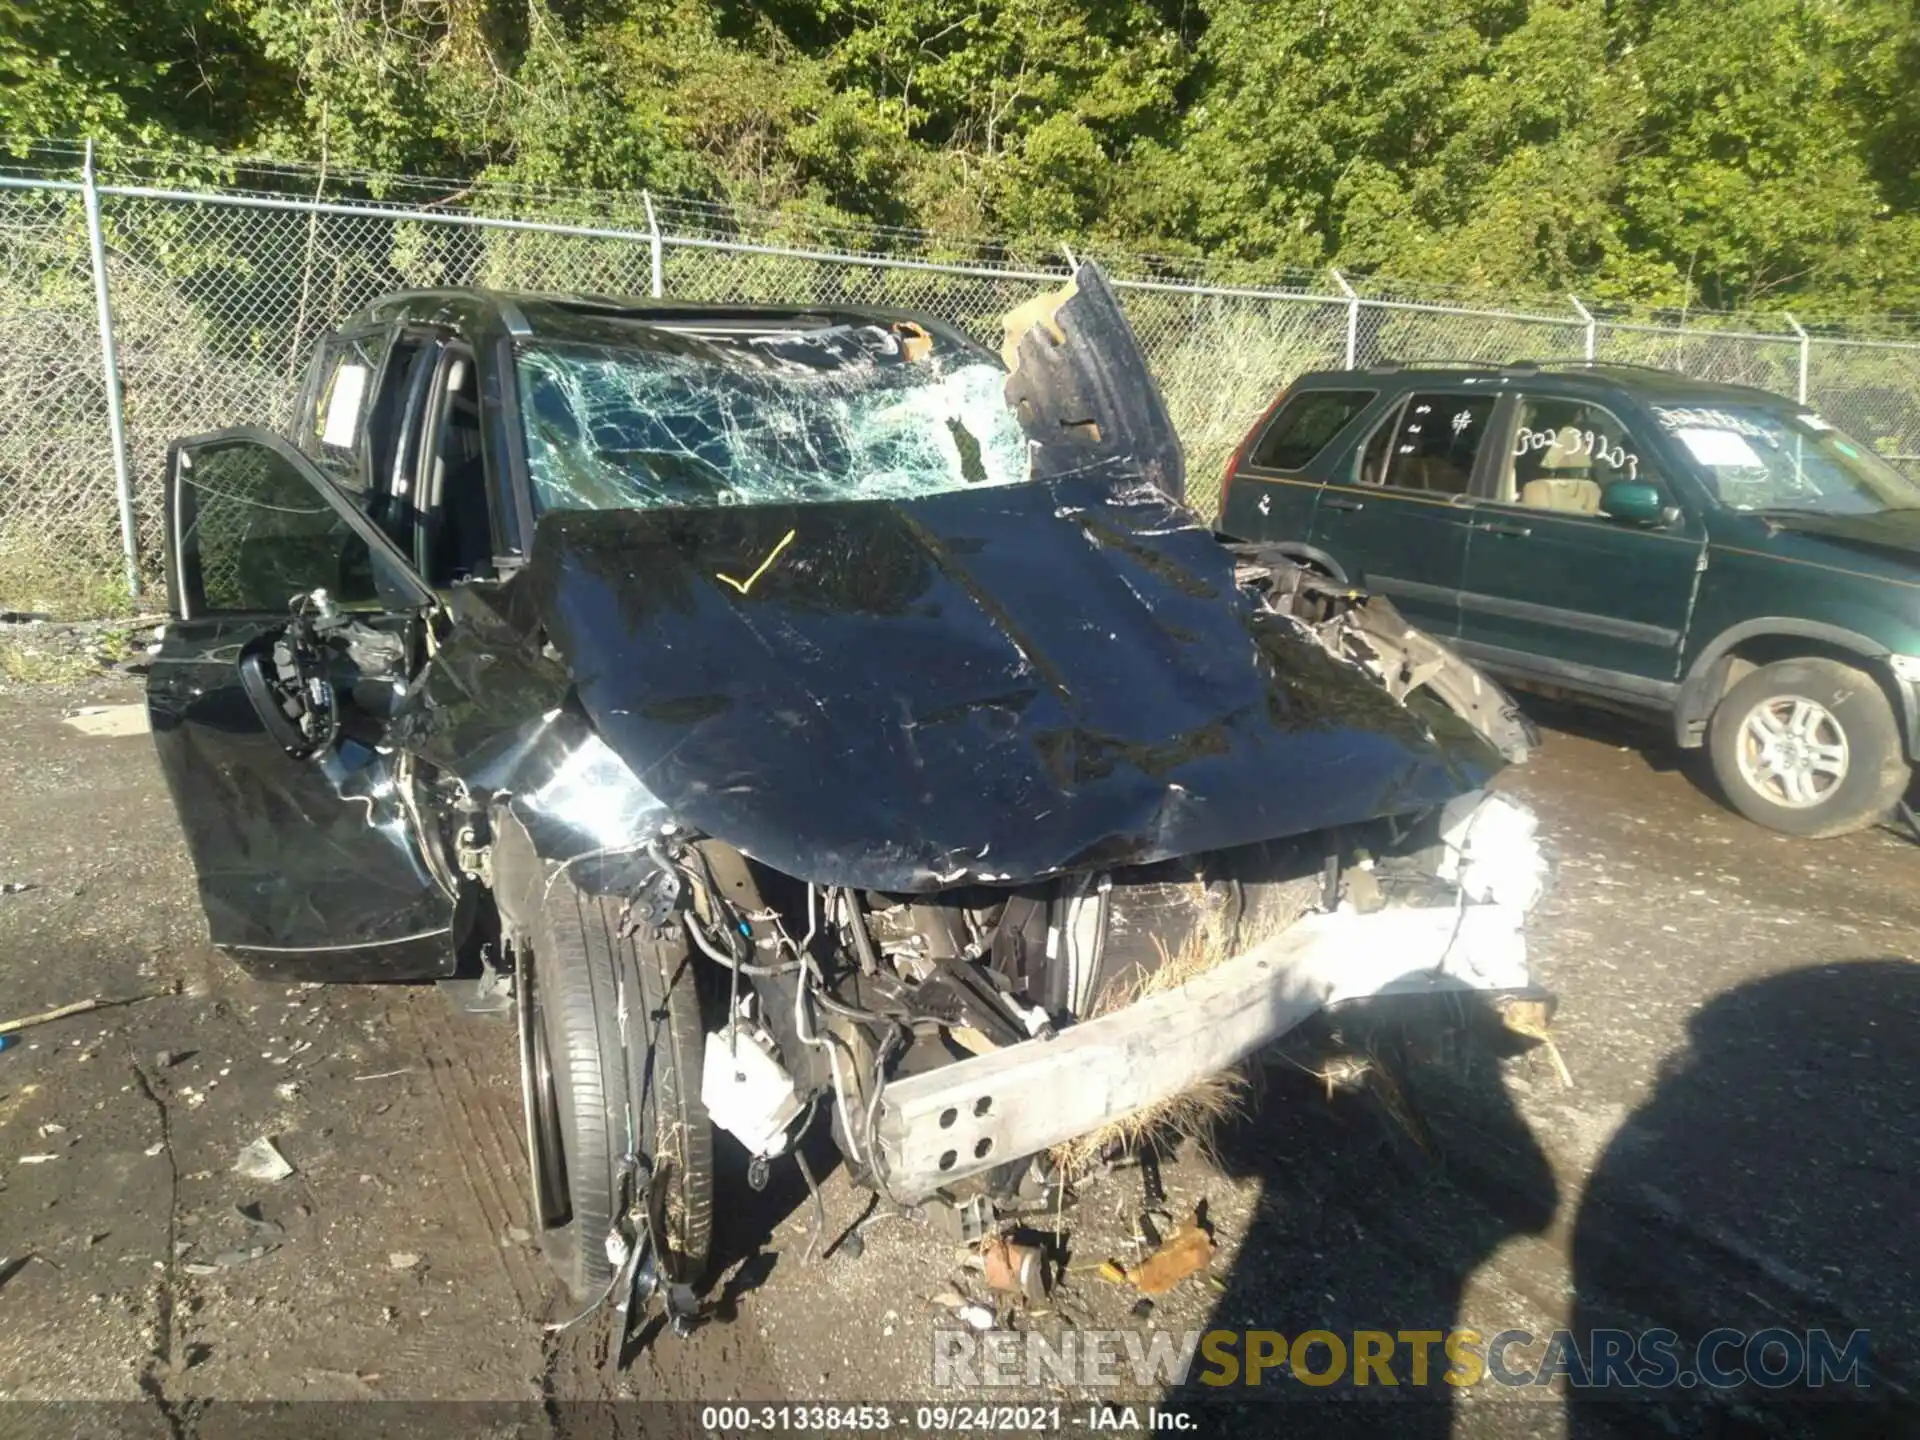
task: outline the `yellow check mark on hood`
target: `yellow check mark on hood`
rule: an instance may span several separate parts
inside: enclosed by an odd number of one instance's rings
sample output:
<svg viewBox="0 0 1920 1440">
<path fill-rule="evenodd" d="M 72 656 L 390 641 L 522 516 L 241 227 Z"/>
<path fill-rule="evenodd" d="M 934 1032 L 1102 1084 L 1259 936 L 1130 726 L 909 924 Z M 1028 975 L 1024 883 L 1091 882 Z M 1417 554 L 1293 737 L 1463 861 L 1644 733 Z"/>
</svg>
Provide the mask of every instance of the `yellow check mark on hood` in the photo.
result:
<svg viewBox="0 0 1920 1440">
<path fill-rule="evenodd" d="M 790 529 L 746 580 L 742 581 L 721 572 L 716 572 L 716 578 L 733 587 L 743 595 L 747 594 L 751 588 L 772 566 L 780 555 L 796 537 L 797 531 Z"/>
</svg>

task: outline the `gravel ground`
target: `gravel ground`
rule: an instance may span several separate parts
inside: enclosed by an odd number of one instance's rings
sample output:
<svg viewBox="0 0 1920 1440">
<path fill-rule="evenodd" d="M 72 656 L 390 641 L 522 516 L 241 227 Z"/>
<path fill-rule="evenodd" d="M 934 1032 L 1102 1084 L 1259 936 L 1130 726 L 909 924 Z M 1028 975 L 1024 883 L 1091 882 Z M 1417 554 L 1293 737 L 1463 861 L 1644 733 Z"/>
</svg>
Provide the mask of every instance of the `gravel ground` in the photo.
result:
<svg viewBox="0 0 1920 1440">
<path fill-rule="evenodd" d="M 189 869 L 146 735 L 80 734 L 64 717 L 139 700 L 137 683 L 84 666 L 67 682 L 0 685 L 0 1012 L 19 1016 L 97 994 L 133 1002 L 33 1028 L 0 1057 L 0 1398 L 124 1402 L 114 1426 L 174 1436 L 220 1432 L 228 1401 L 504 1401 L 501 1412 L 463 1411 L 463 1433 L 587 1432 L 626 1422 L 572 1402 L 636 1398 L 844 1402 L 968 1398 L 932 1384 L 933 1329 L 955 1326 L 947 1292 L 985 1293 L 957 1246 L 906 1220 L 873 1223 L 859 1252 L 804 1263 L 811 1214 L 791 1164 L 759 1195 L 735 1186 L 719 1214 L 717 1315 L 689 1338 L 623 1345 L 604 1316 L 548 1335 L 570 1312 L 531 1245 L 511 1033 L 501 1021 L 462 1014 L 434 987 L 293 988 L 250 981 L 206 947 Z M 1266 1072 L 1257 1102 L 1205 1155 L 1188 1146 L 1163 1172 L 1171 1212 L 1204 1203 L 1219 1245 L 1211 1268 L 1136 1315 L 1134 1293 L 1098 1278 L 1101 1258 L 1130 1259 L 1142 1178 L 1132 1170 L 1099 1178 L 1061 1219 L 1072 1266 L 1046 1312 L 1012 1321 L 1059 1336 L 1068 1326 L 1172 1335 L 1203 1328 L 1549 1331 L 1560 1325 L 1866 1327 L 1883 1396 L 1910 1385 L 1919 1330 L 1913 1191 L 1920 1151 L 1920 867 L 1914 846 L 1885 831 L 1810 846 L 1773 837 L 1730 815 L 1656 741 L 1629 728 L 1544 709 L 1546 747 L 1504 783 L 1539 809 L 1558 876 L 1532 931 L 1538 976 L 1561 997 L 1554 1034 L 1571 1086 L 1543 1049 L 1409 1076 L 1431 1139 L 1423 1149 L 1364 1096 L 1334 1095 L 1284 1066 Z M 1286 1407 L 1288 1427 L 1335 1418 L 1369 1432 L 1502 1436 L 1726 1430 L 1726 1409 L 1618 1412 L 1480 1388 L 1444 1405 Z M 1771 1425 L 1875 1435 L 1909 1427 L 1886 1413 L 1830 1407 Z M 239 1151 L 265 1135 L 294 1169 L 275 1182 L 236 1173 Z M 836 1172 L 824 1184 L 830 1236 L 860 1215 L 861 1199 Z M 1091 1391 L 1042 1385 L 996 1398 L 1061 1401 L 1071 1428 Z M 1201 1415 L 1212 1429 L 1271 1431 L 1271 1406 Z M 1126 1384 L 1104 1396 L 1184 1404 L 1217 1396 Z M 302 1433 L 355 1411 L 305 1410 Z"/>
</svg>

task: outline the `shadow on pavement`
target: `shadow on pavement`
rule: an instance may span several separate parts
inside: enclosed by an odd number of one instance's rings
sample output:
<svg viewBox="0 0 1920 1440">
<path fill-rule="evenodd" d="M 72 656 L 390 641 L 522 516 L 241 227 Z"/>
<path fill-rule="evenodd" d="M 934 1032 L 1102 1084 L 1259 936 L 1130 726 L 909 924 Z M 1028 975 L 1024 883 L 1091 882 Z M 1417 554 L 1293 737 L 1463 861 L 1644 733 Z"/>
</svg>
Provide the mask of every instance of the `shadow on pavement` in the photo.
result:
<svg viewBox="0 0 1920 1440">
<path fill-rule="evenodd" d="M 1218 1137 L 1217 1158 L 1230 1175 L 1259 1179 L 1264 1196 L 1207 1328 L 1278 1331 L 1289 1348 L 1304 1330 L 1330 1331 L 1351 1348 L 1355 1331 L 1435 1332 L 1427 1384 L 1415 1387 L 1409 1344 L 1394 1346 L 1395 1387 L 1355 1387 L 1351 1354 L 1337 1383 L 1316 1388 L 1277 1368 L 1262 1375 L 1259 1386 L 1207 1384 L 1202 1360 L 1167 1404 L 1200 1407 L 1220 1433 L 1325 1432 L 1446 1438 L 1456 1419 L 1439 1336 L 1459 1324 L 1462 1288 L 1474 1270 L 1511 1236 L 1543 1232 L 1553 1219 L 1559 1194 L 1547 1160 L 1507 1093 L 1496 1050 L 1512 1053 L 1518 1044 L 1476 1000 L 1464 1009 L 1396 1006 L 1346 1010 L 1337 1025 L 1343 1042 L 1383 1058 L 1398 1081 L 1330 1094 L 1323 1080 L 1290 1065 L 1266 1070 L 1266 1092 L 1248 1117 Z M 1304 1352 L 1310 1370 L 1326 1372 L 1332 1353 L 1318 1344 Z"/>
<path fill-rule="evenodd" d="M 1786 1334 L 1760 1356 L 1731 1338 L 1710 1359 L 1730 1370 L 1759 1366 L 1794 1373 L 1809 1330 L 1824 1330 L 1840 1348 L 1857 1329 L 1868 1332 L 1859 1388 L 1842 1380 L 1817 1391 L 1791 1378 L 1777 1388 L 1665 1390 L 1658 1410 L 1590 1390 L 1575 1399 L 1569 1420 L 1572 1437 L 1635 1433 L 1889 1436 L 1920 1433 L 1911 1392 L 1920 1370 L 1920 965 L 1896 958 L 1813 966 L 1742 985 L 1713 999 L 1690 1021 L 1688 1049 L 1666 1062 L 1653 1096 L 1622 1127 L 1602 1157 L 1584 1196 L 1575 1230 L 1576 1334 L 1599 1328 L 1675 1331 L 1680 1373 L 1695 1369 L 1699 1339 L 1722 1326 L 1748 1337 L 1774 1327 Z"/>
</svg>

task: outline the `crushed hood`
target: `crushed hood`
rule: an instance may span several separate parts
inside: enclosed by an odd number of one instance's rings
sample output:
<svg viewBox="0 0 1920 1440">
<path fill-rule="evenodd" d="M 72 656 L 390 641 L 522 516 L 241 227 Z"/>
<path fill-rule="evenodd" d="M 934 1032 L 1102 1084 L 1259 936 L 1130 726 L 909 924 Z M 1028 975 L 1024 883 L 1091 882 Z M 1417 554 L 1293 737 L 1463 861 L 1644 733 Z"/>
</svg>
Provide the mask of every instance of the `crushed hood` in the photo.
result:
<svg viewBox="0 0 1920 1440">
<path fill-rule="evenodd" d="M 799 879 L 897 892 L 1034 880 L 1060 871 L 1148 862 L 1429 807 L 1484 782 L 1500 759 L 1470 735 L 1437 740 L 1421 720 L 1234 586 L 1231 555 L 1184 509 L 1126 467 L 1104 464 L 1067 476 L 907 501 L 555 513 L 542 520 L 522 584 L 598 733 L 677 819 Z"/>
</svg>

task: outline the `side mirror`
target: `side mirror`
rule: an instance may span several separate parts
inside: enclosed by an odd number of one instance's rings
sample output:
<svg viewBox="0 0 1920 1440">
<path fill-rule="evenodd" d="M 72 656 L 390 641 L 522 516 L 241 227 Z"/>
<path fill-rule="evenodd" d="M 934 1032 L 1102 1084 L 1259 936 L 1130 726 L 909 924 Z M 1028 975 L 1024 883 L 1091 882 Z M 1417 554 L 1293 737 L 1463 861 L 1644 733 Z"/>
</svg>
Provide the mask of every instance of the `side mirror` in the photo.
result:
<svg viewBox="0 0 1920 1440">
<path fill-rule="evenodd" d="M 244 648 L 237 662 L 242 689 L 269 736 L 294 760 L 311 760 L 327 752 L 340 732 L 337 700 L 306 616 L 297 614 L 286 628 L 259 637 Z"/>
<path fill-rule="evenodd" d="M 1655 484 L 1640 482 L 1615 482 L 1605 486 L 1601 495 L 1601 509 L 1611 519 L 1628 523 L 1653 526 L 1668 523 L 1678 517 L 1672 507 L 1665 505 L 1660 489 Z"/>
</svg>

